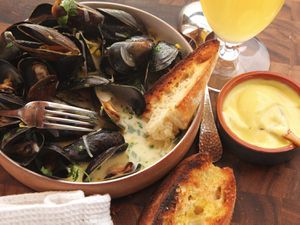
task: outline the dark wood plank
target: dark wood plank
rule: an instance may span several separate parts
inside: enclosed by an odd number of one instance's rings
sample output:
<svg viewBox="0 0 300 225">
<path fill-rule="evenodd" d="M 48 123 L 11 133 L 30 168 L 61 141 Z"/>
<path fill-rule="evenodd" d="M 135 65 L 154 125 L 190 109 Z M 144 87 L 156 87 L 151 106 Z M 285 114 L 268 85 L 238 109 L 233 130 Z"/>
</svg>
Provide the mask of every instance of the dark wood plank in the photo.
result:
<svg viewBox="0 0 300 225">
<path fill-rule="evenodd" d="M 283 164 L 270 167 L 253 165 L 242 161 L 230 153 L 229 149 L 225 147 L 223 159 L 217 164 L 233 167 L 236 176 L 238 196 L 232 224 L 255 225 L 263 224 L 268 225 L 278 224 L 279 225 L 293 225 L 300 224 L 300 173 L 298 168 L 300 164 L 300 153 L 298 152 L 293 160 Z M 295 80 L 300 81 L 300 0 L 287 0 L 283 8 L 272 24 L 261 33 L 259 37 L 266 45 L 270 51 L 271 61 L 271 70 L 285 74 Z M 138 218 L 143 208 L 147 203 L 156 189 L 160 182 L 158 182 L 139 192 L 120 199 L 116 199 L 112 201 L 112 214 L 115 224 L 130 225 L 136 224 Z M 114 2 L 135 6 L 150 12 L 165 20 L 176 27 L 178 14 L 183 5 L 191 1 L 179 0 L 115 0 Z M 0 17 L 0 31 L 3 31 L 9 24 L 17 22 L 26 18 L 34 7 L 41 0 L 1 0 L 0 3 L 1 12 Z M 0 195 L 5 195 L 32 192 L 30 188 L 26 187 L 17 181 L 0 167 Z M 212 103 L 215 105 L 216 95 L 212 95 Z M 49 0 L 43 2 L 53 2 Z"/>
</svg>

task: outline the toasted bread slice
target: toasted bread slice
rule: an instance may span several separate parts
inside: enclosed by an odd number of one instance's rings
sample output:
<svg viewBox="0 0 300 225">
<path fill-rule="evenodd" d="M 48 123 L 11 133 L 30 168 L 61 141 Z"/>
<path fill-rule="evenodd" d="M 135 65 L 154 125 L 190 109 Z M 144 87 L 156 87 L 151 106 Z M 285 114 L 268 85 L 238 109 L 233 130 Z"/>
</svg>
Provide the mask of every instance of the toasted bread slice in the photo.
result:
<svg viewBox="0 0 300 225">
<path fill-rule="evenodd" d="M 216 39 L 203 44 L 186 58 L 176 65 L 173 69 L 160 79 L 157 82 L 149 92 L 145 94 L 146 104 L 146 109 L 142 117 L 147 120 L 146 132 L 152 140 L 159 141 L 173 140 L 180 129 L 186 129 L 188 126 L 200 103 L 203 98 L 205 89 L 218 56 L 219 43 Z"/>
<path fill-rule="evenodd" d="M 230 224 L 231 219 L 235 203 L 236 195 L 236 187 L 234 175 L 232 169 L 228 168 L 220 168 L 215 166 L 200 154 L 196 154 L 181 162 L 177 168 L 165 180 L 154 195 L 152 200 L 148 206 L 144 209 L 139 221 L 139 225 L 226 225 Z"/>
</svg>

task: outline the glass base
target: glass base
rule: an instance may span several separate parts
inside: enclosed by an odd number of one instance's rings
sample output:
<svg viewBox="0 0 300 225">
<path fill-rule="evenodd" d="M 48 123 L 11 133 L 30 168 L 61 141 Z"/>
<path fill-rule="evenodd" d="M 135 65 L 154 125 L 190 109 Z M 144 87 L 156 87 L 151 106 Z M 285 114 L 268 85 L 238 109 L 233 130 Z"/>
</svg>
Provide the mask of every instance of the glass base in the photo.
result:
<svg viewBox="0 0 300 225">
<path fill-rule="evenodd" d="M 219 92 L 226 83 L 235 76 L 246 72 L 255 71 L 264 71 L 269 70 L 270 66 L 270 59 L 268 51 L 264 44 L 256 38 L 253 38 L 241 44 L 238 49 L 240 54 L 238 55 L 237 59 L 233 61 L 229 61 L 223 60 L 219 58 L 216 66 L 211 76 L 210 80 L 208 84 L 210 90 L 217 92 Z"/>
</svg>

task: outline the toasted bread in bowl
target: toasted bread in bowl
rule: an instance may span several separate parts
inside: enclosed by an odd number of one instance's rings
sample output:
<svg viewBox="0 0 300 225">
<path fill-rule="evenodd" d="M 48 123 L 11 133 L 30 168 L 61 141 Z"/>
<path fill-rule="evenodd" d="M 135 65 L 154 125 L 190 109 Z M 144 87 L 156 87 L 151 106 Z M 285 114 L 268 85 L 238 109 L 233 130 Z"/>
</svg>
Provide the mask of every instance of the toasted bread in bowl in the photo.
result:
<svg viewBox="0 0 300 225">
<path fill-rule="evenodd" d="M 188 225 L 192 224 L 219 225 L 226 225 L 230 224 L 231 218 L 233 213 L 236 197 L 236 187 L 235 178 L 232 169 L 226 167 L 222 168 L 217 167 L 207 160 L 207 157 L 200 154 L 195 154 L 182 161 L 170 175 L 166 179 L 155 193 L 152 199 L 143 212 L 139 221 L 139 225 Z"/>
<path fill-rule="evenodd" d="M 160 141 L 173 140 L 179 131 L 188 127 L 200 103 L 203 98 L 206 86 L 217 59 L 218 55 L 219 43 L 216 39 L 205 43 L 197 49 L 184 60 L 179 63 L 168 73 L 160 79 L 157 82 L 151 90 L 145 95 L 146 103 L 146 109 L 143 116 L 147 121 L 146 130 L 147 134 L 155 141 Z"/>
</svg>

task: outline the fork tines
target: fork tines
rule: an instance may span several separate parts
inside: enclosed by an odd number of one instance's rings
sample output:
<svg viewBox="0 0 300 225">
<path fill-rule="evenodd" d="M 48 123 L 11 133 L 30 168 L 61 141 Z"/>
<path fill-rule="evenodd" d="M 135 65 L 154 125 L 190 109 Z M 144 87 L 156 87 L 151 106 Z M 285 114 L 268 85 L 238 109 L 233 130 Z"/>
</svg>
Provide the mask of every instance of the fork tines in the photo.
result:
<svg viewBox="0 0 300 225">
<path fill-rule="evenodd" d="M 61 104 L 51 102 L 47 102 L 47 104 L 45 107 L 45 120 L 44 125 L 46 128 L 57 129 L 67 130 L 84 131 L 89 132 L 94 131 L 95 121 L 97 117 L 97 113 L 89 110 L 84 109 L 77 107 Z"/>
</svg>

